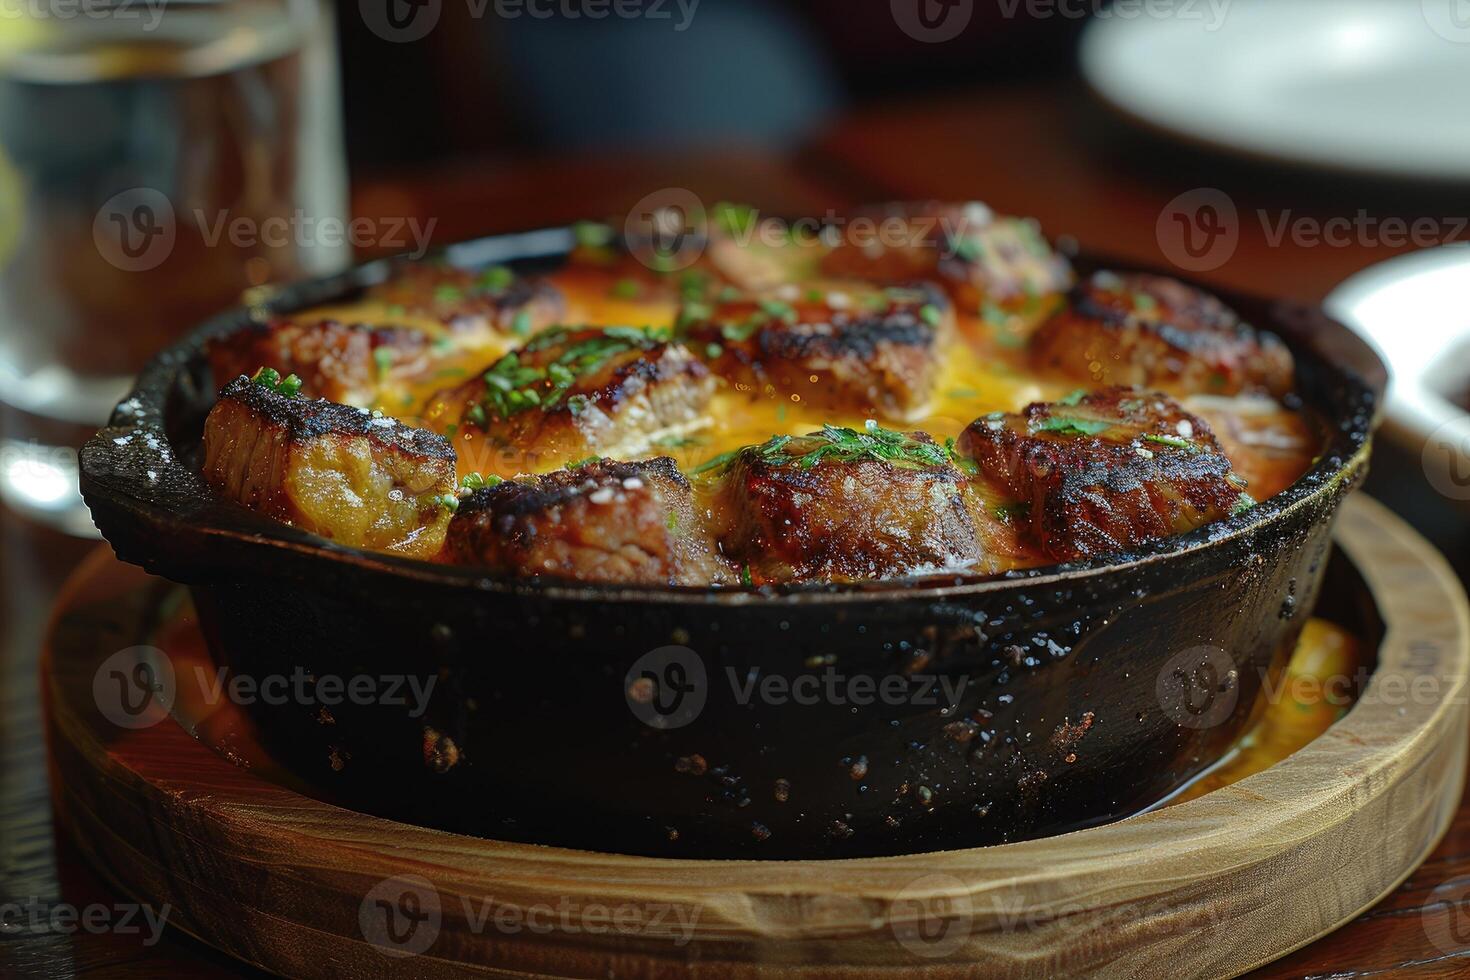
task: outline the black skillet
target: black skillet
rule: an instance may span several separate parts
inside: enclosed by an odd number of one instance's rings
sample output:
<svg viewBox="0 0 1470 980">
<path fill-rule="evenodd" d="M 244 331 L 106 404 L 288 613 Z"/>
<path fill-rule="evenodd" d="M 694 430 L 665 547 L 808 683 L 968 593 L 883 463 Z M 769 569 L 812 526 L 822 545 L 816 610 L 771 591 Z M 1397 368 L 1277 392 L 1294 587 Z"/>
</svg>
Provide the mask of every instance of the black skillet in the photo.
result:
<svg viewBox="0 0 1470 980">
<path fill-rule="evenodd" d="M 1279 669 L 1317 599 L 1338 504 L 1364 475 L 1385 369 L 1360 340 L 1316 309 L 1216 291 L 1248 321 L 1282 336 L 1296 353 L 1301 401 L 1323 422 L 1324 450 L 1309 472 L 1291 488 L 1239 517 L 1113 560 L 976 579 L 745 591 L 528 583 L 345 548 L 215 499 L 190 463 L 216 387 L 200 351 L 205 341 L 265 317 L 351 296 L 387 273 L 381 262 L 332 277 L 291 285 L 214 320 L 158 356 L 81 456 L 82 489 L 98 526 L 121 558 L 192 587 L 214 655 L 239 676 L 299 678 L 300 692 L 252 705 L 272 752 L 334 799 L 365 811 L 468 834 L 622 853 L 713 858 L 825 858 L 930 851 L 1036 837 L 1115 819 L 1151 805 L 1223 756 L 1258 710 L 1263 677 Z M 453 245 L 445 256 L 457 264 L 556 262 L 572 244 L 568 229 Z M 421 715 L 409 683 L 389 690 L 405 674 L 433 690 Z M 369 677 L 355 699 L 333 685 Z"/>
</svg>

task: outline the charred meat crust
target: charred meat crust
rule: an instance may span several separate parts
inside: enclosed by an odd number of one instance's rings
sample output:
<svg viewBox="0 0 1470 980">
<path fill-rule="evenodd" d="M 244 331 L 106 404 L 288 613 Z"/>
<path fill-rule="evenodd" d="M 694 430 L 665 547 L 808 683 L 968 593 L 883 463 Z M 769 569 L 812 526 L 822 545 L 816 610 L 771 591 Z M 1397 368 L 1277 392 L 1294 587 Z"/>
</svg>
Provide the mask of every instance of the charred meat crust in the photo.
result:
<svg viewBox="0 0 1470 980">
<path fill-rule="evenodd" d="M 226 386 L 204 424 L 202 476 L 221 494 L 238 503 L 347 545 L 427 558 L 438 554 L 447 528 L 456 468 L 455 454 L 445 440 L 431 432 L 410 428 L 380 413 L 288 395 L 242 377 Z"/>
<path fill-rule="evenodd" d="M 715 373 L 758 393 L 769 385 L 785 393 L 794 393 L 818 407 L 854 410 L 877 409 L 891 416 L 912 413 L 929 399 L 938 370 L 938 347 L 953 321 L 952 306 L 939 288 L 927 283 L 876 291 L 870 288 L 833 286 L 815 295 L 790 301 L 746 295 L 710 306 L 701 302 L 687 305 L 681 318 L 681 333 L 696 350 L 705 352 Z"/>
<path fill-rule="evenodd" d="M 995 414 L 975 421 L 965 430 L 958 443 L 959 452 L 975 461 L 983 477 L 1003 488 L 1026 511 L 1033 543 L 1047 556 L 1059 562 L 1119 552 L 1148 541 L 1180 533 L 1226 517 L 1250 502 L 1208 425 L 1162 394 L 1114 387 L 1061 403 L 1035 403 L 1016 415 Z"/>
<path fill-rule="evenodd" d="M 1032 357 L 1037 366 L 1093 383 L 1163 386 L 1179 393 L 1234 394 L 1247 389 L 1264 389 L 1281 396 L 1294 385 L 1294 363 L 1289 351 L 1278 337 L 1245 324 L 1221 300 L 1174 279 L 1154 275 L 1099 272 L 1070 292 L 1066 306 L 1039 328 L 1032 341 Z"/>
<path fill-rule="evenodd" d="M 672 459 L 660 457 L 638 462 L 595 461 L 584 466 L 482 488 L 464 498 L 451 522 L 448 538 L 448 555 L 458 563 L 482 565 L 521 577 L 548 577 L 582 581 L 639 584 L 708 585 L 730 580 L 695 512 L 691 487 Z"/>
<path fill-rule="evenodd" d="M 493 266 L 473 271 L 441 263 L 401 263 L 387 280 L 368 289 L 366 298 L 439 319 L 456 335 L 487 324 L 497 332 L 527 334 L 541 330 L 559 321 L 566 312 L 566 300 L 559 290 L 545 281 L 525 278 L 505 267 Z"/>
<path fill-rule="evenodd" d="M 444 404 L 447 416 L 483 430 L 495 443 L 515 447 L 531 454 L 600 452 L 622 454 L 640 451 L 661 432 L 699 426 L 716 384 L 708 369 L 686 349 L 631 328 L 555 328 L 503 358 L 476 379 L 433 399 Z"/>
<path fill-rule="evenodd" d="M 385 415 L 320 399 L 294 398 L 283 396 L 242 376 L 228 383 L 220 392 L 219 401 L 237 401 L 272 425 L 284 429 L 292 441 L 300 441 L 333 434 L 366 437 L 378 444 L 424 457 L 453 461 L 457 455 L 448 440 L 428 430 L 411 427 Z"/>
<path fill-rule="evenodd" d="M 1071 284 L 1074 276 L 1067 260 L 1051 247 L 1031 220 L 997 215 L 983 204 L 924 201 L 895 203 L 853 216 L 877 224 L 877 241 L 853 241 L 850 235 L 822 261 L 822 270 L 828 275 L 889 283 L 930 278 L 942 283 L 958 304 L 973 312 L 987 303 L 1012 305 L 1036 296 L 1064 292 Z M 902 231 L 902 241 L 892 241 L 895 222 Z"/>
<path fill-rule="evenodd" d="M 907 434 L 908 445 L 929 447 L 937 459 L 853 457 L 840 454 L 814 460 L 807 454 L 821 447 L 811 436 L 787 441 L 772 451 L 775 442 L 739 451 L 721 477 L 717 492 L 718 538 L 725 555 L 745 567 L 752 584 L 801 580 L 854 581 L 907 576 L 976 565 L 984 558 L 976 523 L 977 516 L 964 477 L 925 433 Z"/>
<path fill-rule="evenodd" d="M 253 325 L 209 344 L 206 353 L 216 380 L 222 383 L 240 374 L 250 375 L 262 367 L 272 367 L 284 374 L 297 374 L 302 380 L 305 395 L 349 403 L 370 402 L 380 381 L 413 376 L 426 371 L 433 363 L 429 337 L 414 328 L 340 322 L 332 318 L 314 321 L 283 321 Z"/>
</svg>

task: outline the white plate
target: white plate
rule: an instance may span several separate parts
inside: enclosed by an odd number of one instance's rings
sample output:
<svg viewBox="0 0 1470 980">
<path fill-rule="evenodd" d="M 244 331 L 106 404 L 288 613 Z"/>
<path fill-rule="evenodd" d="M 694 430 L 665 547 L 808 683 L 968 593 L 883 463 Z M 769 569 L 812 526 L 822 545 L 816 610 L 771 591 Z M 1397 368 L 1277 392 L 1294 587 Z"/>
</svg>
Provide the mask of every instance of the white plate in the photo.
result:
<svg viewBox="0 0 1470 980">
<path fill-rule="evenodd" d="M 1080 55 L 1083 74 L 1103 99 L 1143 122 L 1191 140 L 1239 152 L 1332 169 L 1429 178 L 1470 179 L 1470 0 L 1122 0 L 1090 22 L 1083 36 Z"/>
<path fill-rule="evenodd" d="M 1391 370 L 1385 432 L 1422 457 L 1425 474 L 1437 490 L 1453 500 L 1470 503 L 1470 414 L 1456 403 L 1470 390 L 1470 287 L 1470 245 L 1453 245 L 1400 256 L 1360 272 L 1335 289 L 1323 304 L 1328 313 L 1364 336 L 1379 352 Z"/>
</svg>

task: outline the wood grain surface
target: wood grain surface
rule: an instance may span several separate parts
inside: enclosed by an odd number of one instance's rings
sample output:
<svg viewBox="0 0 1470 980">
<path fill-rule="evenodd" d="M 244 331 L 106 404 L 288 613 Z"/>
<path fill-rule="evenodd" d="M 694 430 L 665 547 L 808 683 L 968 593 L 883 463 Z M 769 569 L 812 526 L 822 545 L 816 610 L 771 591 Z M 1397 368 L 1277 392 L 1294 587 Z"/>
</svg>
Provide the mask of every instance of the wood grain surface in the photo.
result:
<svg viewBox="0 0 1470 980">
<path fill-rule="evenodd" d="M 1358 496 L 1343 514 L 1339 542 L 1366 577 L 1389 629 L 1372 682 L 1353 711 L 1316 742 L 1276 766 L 1204 797 L 1090 831 L 1013 845 L 897 858 L 825 862 L 699 862 L 603 855 L 467 838 L 352 813 L 295 793 L 221 757 L 169 719 L 137 731 L 120 729 L 99 712 L 93 681 L 111 649 L 92 642 L 93 577 L 109 575 L 109 555 L 90 564 L 58 619 L 45 666 L 57 813 L 83 852 L 127 893 L 173 907 L 171 923 L 249 962 L 289 976 L 761 976 L 793 971 L 814 976 L 880 976 L 899 969 L 927 976 L 1231 977 L 1304 944 L 1349 919 L 1393 888 L 1434 848 L 1458 808 L 1466 762 L 1466 687 L 1470 680 L 1470 611 L 1457 581 L 1438 555 L 1388 511 Z M 144 575 L 112 579 L 147 591 Z"/>
</svg>

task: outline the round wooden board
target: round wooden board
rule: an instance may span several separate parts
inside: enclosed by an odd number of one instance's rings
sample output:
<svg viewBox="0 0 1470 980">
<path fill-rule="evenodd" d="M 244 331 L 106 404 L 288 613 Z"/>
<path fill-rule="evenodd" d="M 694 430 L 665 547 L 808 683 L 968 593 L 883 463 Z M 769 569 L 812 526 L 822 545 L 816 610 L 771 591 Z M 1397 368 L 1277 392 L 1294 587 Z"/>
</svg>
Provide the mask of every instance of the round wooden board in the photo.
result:
<svg viewBox="0 0 1470 980">
<path fill-rule="evenodd" d="M 606 855 L 480 840 L 392 822 L 332 807 L 232 764 L 169 720 L 130 732 L 102 718 L 92 692 L 98 665 L 115 650 L 143 641 L 136 635 L 106 635 L 87 611 L 105 598 L 142 603 L 144 576 L 101 553 L 78 573 L 53 625 L 44 671 L 57 813 L 83 850 L 123 891 L 172 909 L 169 922 L 243 960 L 294 977 L 608 976 L 629 977 L 750 976 L 796 972 L 812 976 L 1227 977 L 1277 958 L 1346 922 L 1401 882 L 1442 837 L 1460 800 L 1466 764 L 1470 615 L 1462 588 L 1437 552 L 1383 508 L 1361 496 L 1347 502 L 1337 538 L 1372 590 L 1389 630 L 1371 683 L 1353 710 L 1310 746 L 1264 772 L 1190 801 L 1081 833 L 1011 845 L 906 857 L 825 862 L 698 862 Z"/>
</svg>

